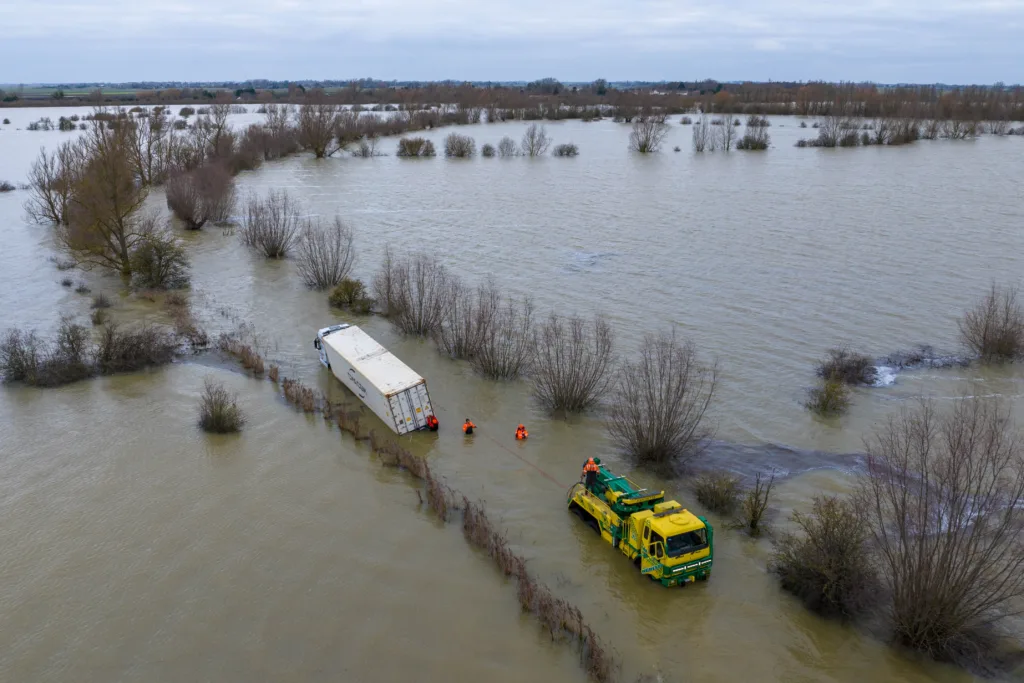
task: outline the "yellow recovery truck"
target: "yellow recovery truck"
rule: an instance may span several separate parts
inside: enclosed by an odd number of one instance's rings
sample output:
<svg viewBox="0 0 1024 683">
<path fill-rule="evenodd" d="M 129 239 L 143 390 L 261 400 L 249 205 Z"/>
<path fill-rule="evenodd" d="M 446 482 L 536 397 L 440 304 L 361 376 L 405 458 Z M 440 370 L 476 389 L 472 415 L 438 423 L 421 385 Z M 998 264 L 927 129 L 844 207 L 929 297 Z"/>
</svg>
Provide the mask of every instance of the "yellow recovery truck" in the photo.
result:
<svg viewBox="0 0 1024 683">
<path fill-rule="evenodd" d="M 695 516 L 674 500 L 666 501 L 664 491 L 651 491 L 639 487 L 624 476 L 616 476 L 600 464 L 590 489 L 582 482 L 576 484 L 569 490 L 568 507 L 612 545 L 633 561 L 642 573 L 666 586 L 681 585 L 710 577 L 713 555 L 713 529 L 704 517 Z"/>
</svg>

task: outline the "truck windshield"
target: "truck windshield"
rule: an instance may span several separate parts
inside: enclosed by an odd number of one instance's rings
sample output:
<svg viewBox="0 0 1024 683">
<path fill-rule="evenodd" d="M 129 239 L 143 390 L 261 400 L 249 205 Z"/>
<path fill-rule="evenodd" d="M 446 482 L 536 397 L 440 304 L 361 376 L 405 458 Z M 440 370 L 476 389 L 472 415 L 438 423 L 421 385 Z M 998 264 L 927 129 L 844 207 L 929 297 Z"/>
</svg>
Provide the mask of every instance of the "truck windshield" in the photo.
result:
<svg viewBox="0 0 1024 683">
<path fill-rule="evenodd" d="M 697 530 L 668 537 L 666 543 L 666 552 L 671 557 L 677 557 L 681 555 L 698 551 L 707 547 L 707 542 L 706 529 L 702 529 Z"/>
</svg>

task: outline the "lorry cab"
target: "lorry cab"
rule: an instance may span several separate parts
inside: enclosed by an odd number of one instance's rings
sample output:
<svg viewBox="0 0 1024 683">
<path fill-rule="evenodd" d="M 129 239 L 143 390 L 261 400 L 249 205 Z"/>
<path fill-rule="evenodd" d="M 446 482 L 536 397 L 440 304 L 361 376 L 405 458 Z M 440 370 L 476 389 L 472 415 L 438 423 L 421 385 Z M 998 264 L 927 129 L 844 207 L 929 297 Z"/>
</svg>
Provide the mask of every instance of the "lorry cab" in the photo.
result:
<svg viewBox="0 0 1024 683">
<path fill-rule="evenodd" d="M 319 355 L 319 360 L 326 368 L 330 369 L 330 363 L 323 342 L 323 338 L 329 334 L 348 328 L 349 324 L 339 324 L 319 329 L 313 344 Z"/>
<path fill-rule="evenodd" d="M 706 579 L 710 574 L 712 559 L 711 545 L 714 532 L 706 520 L 691 513 L 672 499 L 655 505 L 654 509 L 636 513 L 628 520 L 630 537 L 629 542 L 632 559 L 639 562 L 641 572 L 661 581 L 666 587 L 700 579 Z"/>
</svg>

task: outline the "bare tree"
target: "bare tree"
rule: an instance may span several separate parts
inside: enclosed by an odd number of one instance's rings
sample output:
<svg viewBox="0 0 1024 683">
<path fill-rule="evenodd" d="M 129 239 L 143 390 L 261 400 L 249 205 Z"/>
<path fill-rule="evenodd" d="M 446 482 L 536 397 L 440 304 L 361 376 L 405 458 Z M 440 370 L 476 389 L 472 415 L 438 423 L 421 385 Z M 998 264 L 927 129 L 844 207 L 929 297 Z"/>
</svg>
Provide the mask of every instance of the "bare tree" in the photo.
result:
<svg viewBox="0 0 1024 683">
<path fill-rule="evenodd" d="M 432 157 L 436 155 L 435 147 L 431 141 L 421 137 L 414 137 L 406 138 L 404 137 L 399 140 L 396 156 L 403 157 Z"/>
<path fill-rule="evenodd" d="M 31 220 L 42 223 L 46 222 L 58 225 L 67 225 L 70 217 L 70 207 L 73 190 L 82 171 L 86 157 L 86 150 L 84 140 L 63 142 L 52 155 L 48 155 L 44 148 L 40 150 L 39 156 L 33 164 L 29 174 L 29 186 L 31 194 L 25 205 L 25 210 Z"/>
<path fill-rule="evenodd" d="M 959 116 L 954 116 L 953 118 L 943 121 L 941 128 L 941 136 L 945 138 L 957 140 L 972 138 L 976 137 L 978 133 L 978 121 L 971 118 L 967 118 Z"/>
<path fill-rule="evenodd" d="M 57 240 L 81 265 L 98 266 L 118 271 L 126 277 L 132 274 L 132 251 L 152 233 L 154 223 L 151 217 L 142 214 L 141 210 L 149 191 L 139 183 L 131 160 L 131 133 L 129 124 L 111 126 L 95 125 L 85 139 L 86 160 L 74 186 L 70 203 L 68 224 L 57 230 Z"/>
<path fill-rule="evenodd" d="M 664 120 L 664 117 L 650 114 L 645 114 L 638 117 L 633 120 L 628 147 L 633 151 L 641 153 L 654 153 L 659 151 L 668 132 L 668 127 Z"/>
<path fill-rule="evenodd" d="M 834 147 L 846 145 L 851 138 L 855 139 L 858 126 L 854 108 L 849 102 L 839 101 L 832 105 L 827 116 L 823 117 L 818 128 L 818 137 L 814 145 L 822 147 Z"/>
<path fill-rule="evenodd" d="M 715 141 L 709 117 L 702 113 L 692 130 L 692 140 L 695 152 L 714 151 L 715 147 Z"/>
<path fill-rule="evenodd" d="M 213 150 L 221 150 L 221 138 L 230 131 L 230 126 L 228 120 L 231 110 L 231 103 L 217 103 L 209 106 L 209 112 L 205 117 L 207 126 L 210 132 L 210 145 Z"/>
<path fill-rule="evenodd" d="M 384 263 L 392 270 L 389 274 L 379 273 L 375 281 L 375 291 L 378 281 L 391 280 L 391 298 L 388 308 L 391 321 L 402 333 L 421 336 L 433 336 L 444 318 L 452 292 L 449 273 L 442 263 L 435 258 L 424 254 L 417 254 L 411 257 L 403 258 Z"/>
<path fill-rule="evenodd" d="M 967 398 L 959 400 L 948 414 L 940 417 L 926 401 L 917 410 L 905 409 L 867 442 L 867 470 L 856 493 L 857 506 L 866 511 L 881 564 L 881 574 L 892 597 L 891 614 L 895 636 L 900 643 L 938 658 L 953 658 L 978 651 L 977 630 L 1002 618 L 1011 602 L 1024 596 L 1024 545 L 1020 535 L 1024 502 L 1024 448 L 1006 410 L 996 401 Z"/>
<path fill-rule="evenodd" d="M 578 316 L 566 319 L 553 314 L 539 329 L 532 372 L 533 392 L 539 403 L 550 412 L 578 413 L 593 408 L 608 389 L 612 380 L 611 370 L 614 361 L 612 329 L 606 320 L 599 317 L 590 322 Z"/>
<path fill-rule="evenodd" d="M 170 149 L 169 138 L 174 134 L 165 114 L 166 110 L 158 108 L 150 116 L 121 124 L 130 126 L 131 135 L 130 144 L 130 158 L 140 182 L 145 185 L 155 185 L 163 182 L 166 176 Z"/>
<path fill-rule="evenodd" d="M 499 309 L 492 325 L 483 331 L 477 348 L 471 359 L 471 363 L 477 372 L 490 379 L 507 380 L 516 379 L 525 374 L 528 369 L 534 350 L 535 338 L 533 326 L 533 306 L 530 298 L 525 298 L 520 302 L 508 298 Z"/>
<path fill-rule="evenodd" d="M 460 359 L 468 359 L 473 357 L 494 325 L 501 306 L 501 294 L 495 282 L 491 280 L 479 286 L 474 294 L 463 285 L 459 279 L 453 276 L 450 282 L 451 292 L 446 301 L 447 307 L 442 321 L 435 334 L 435 339 L 442 351 L 451 358 Z"/>
<path fill-rule="evenodd" d="M 250 196 L 246 204 L 244 221 L 240 230 L 240 235 L 244 244 L 260 250 L 269 258 L 284 258 L 291 249 L 299 232 L 299 221 L 297 210 L 286 191 L 271 191 L 264 200 L 254 194 Z"/>
<path fill-rule="evenodd" d="M 515 142 L 512 138 L 505 136 L 500 141 L 498 145 L 498 157 L 512 157 L 519 156 L 520 152 Z"/>
<path fill-rule="evenodd" d="M 354 237 L 350 228 L 343 223 L 339 217 L 335 217 L 331 225 L 323 226 L 318 219 L 313 220 L 307 219 L 303 225 L 301 237 L 298 243 L 298 271 L 307 287 L 320 290 L 324 290 L 335 286 L 348 276 L 355 261 Z"/>
<path fill-rule="evenodd" d="M 295 115 L 295 106 L 290 104 L 278 104 L 270 103 L 265 106 L 265 121 L 262 127 L 265 137 L 263 147 L 264 159 L 269 160 L 286 156 L 294 152 L 298 148 L 297 133 L 291 122 Z"/>
<path fill-rule="evenodd" d="M 767 476 L 758 470 L 755 476 L 754 485 L 747 491 L 742 504 L 744 526 L 751 536 L 759 536 L 763 530 L 762 521 L 766 514 L 775 480 L 776 473 L 773 468 Z"/>
<path fill-rule="evenodd" d="M 219 164 L 208 164 L 190 173 L 177 174 L 171 177 L 166 186 L 166 203 L 176 217 L 183 221 L 189 229 L 198 230 L 209 221 L 216 223 L 223 223 L 229 219 L 236 203 L 236 195 L 233 177 Z"/>
<path fill-rule="evenodd" d="M 532 157 L 540 156 L 546 153 L 551 144 L 551 138 L 547 135 L 545 127 L 534 123 L 527 128 L 522 139 L 521 145 L 522 153 L 527 156 Z"/>
<path fill-rule="evenodd" d="M 747 150 L 766 150 L 770 145 L 770 137 L 768 130 L 770 123 L 766 117 L 762 117 L 755 115 L 751 115 L 747 120 L 746 129 L 744 135 L 736 144 L 736 149 Z"/>
<path fill-rule="evenodd" d="M 731 150 L 735 140 L 736 133 L 734 124 L 735 118 L 731 113 L 723 114 L 722 121 L 722 125 L 716 126 L 714 130 L 717 140 L 717 147 L 727 152 Z"/>
<path fill-rule="evenodd" d="M 467 136 L 456 133 L 451 133 L 445 139 L 445 156 L 451 158 L 466 158 L 474 156 L 476 152 L 475 142 L 472 137 Z"/>
<path fill-rule="evenodd" d="M 973 308 L 966 312 L 958 324 L 963 343 L 986 362 L 1005 362 L 1024 357 L 1024 311 L 1018 301 L 1016 288 L 1001 288 L 993 283 L 987 295 Z"/>
<path fill-rule="evenodd" d="M 295 116 L 295 109 L 294 105 L 288 104 L 267 103 L 264 108 L 265 120 L 264 125 L 272 132 L 280 131 L 290 128 L 292 118 Z"/>
<path fill-rule="evenodd" d="M 374 275 L 372 284 L 373 292 L 378 307 L 385 317 L 389 317 L 398 311 L 398 262 L 391 252 L 390 246 L 385 245 L 384 252 L 380 267 Z"/>
<path fill-rule="evenodd" d="M 696 348 L 692 343 L 679 340 L 674 333 L 655 336 L 647 334 L 641 347 L 639 361 L 625 363 L 620 370 L 615 389 L 607 426 L 612 440 L 619 448 L 642 464 L 654 466 L 667 471 L 678 465 L 682 466 L 702 454 L 714 431 L 706 419 L 706 413 L 714 396 L 717 382 L 717 367 L 702 365 L 698 360 Z"/>
<path fill-rule="evenodd" d="M 328 102 L 324 94 L 314 94 L 298 109 L 298 141 L 303 148 L 311 150 L 317 159 L 328 157 L 339 151 L 343 145 L 338 138 L 338 130 L 341 123 L 340 110 L 337 104 Z"/>
</svg>

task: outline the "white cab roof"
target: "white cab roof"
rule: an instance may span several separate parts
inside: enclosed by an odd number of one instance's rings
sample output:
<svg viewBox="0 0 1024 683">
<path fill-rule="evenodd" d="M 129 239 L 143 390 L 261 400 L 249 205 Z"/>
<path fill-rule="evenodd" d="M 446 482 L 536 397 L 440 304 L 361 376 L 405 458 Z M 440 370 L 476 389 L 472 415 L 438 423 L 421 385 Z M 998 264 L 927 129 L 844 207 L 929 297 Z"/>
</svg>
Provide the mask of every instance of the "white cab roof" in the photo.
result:
<svg viewBox="0 0 1024 683">
<path fill-rule="evenodd" d="M 388 396 L 424 382 L 424 379 L 403 362 L 358 327 L 350 325 L 342 329 L 327 333 L 322 339 L 323 343 L 328 345 L 351 364 L 384 394 Z M 326 328 L 320 332 L 322 336 L 330 328 Z"/>
</svg>

